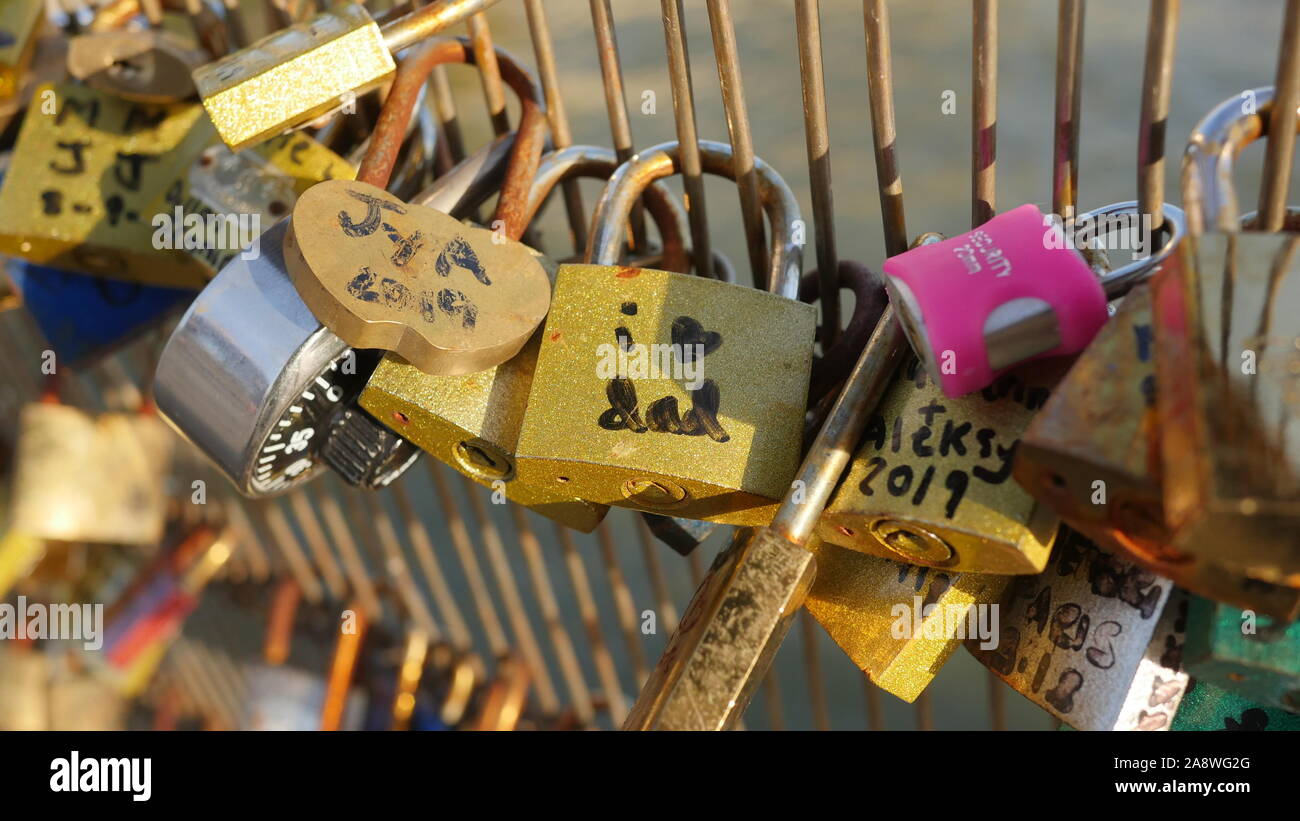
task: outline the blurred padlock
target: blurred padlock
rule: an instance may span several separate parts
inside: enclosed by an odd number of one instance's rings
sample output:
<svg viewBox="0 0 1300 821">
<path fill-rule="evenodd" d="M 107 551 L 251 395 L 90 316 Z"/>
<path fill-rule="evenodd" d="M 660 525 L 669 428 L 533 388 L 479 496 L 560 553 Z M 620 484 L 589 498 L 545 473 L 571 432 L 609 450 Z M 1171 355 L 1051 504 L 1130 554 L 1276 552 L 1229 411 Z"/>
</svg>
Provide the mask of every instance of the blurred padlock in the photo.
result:
<svg viewBox="0 0 1300 821">
<path fill-rule="evenodd" d="M 507 498 L 575 529 L 590 533 L 603 518 L 608 507 L 578 499 L 549 485 L 538 486 L 516 481 L 514 456 L 541 340 L 539 330 L 517 355 L 498 366 L 469 375 L 448 377 L 429 375 L 392 354 L 386 356 L 369 380 L 359 402 L 373 416 L 436 457 L 485 486 L 503 489 Z M 617 165 L 613 150 L 586 146 L 570 146 L 543 159 L 524 219 L 530 219 L 536 203 L 539 207 L 554 186 L 569 175 L 609 177 Z M 647 189 L 646 201 L 668 246 L 680 246 L 681 232 L 668 190 L 657 183 Z M 441 199 L 435 192 L 429 199 Z"/>
<path fill-rule="evenodd" d="M 1108 550 L 1115 551 L 1192 592 L 1287 620 L 1300 614 L 1300 589 L 1273 584 L 1232 572 L 1207 559 L 1174 549 L 1173 534 L 1165 524 L 1162 490 L 1150 287 L 1142 282 L 1125 296 L 1113 318 L 1104 326 L 1030 424 L 1018 445 L 1012 474 L 1023 487 L 1062 516 L 1065 522 Z"/>
<path fill-rule="evenodd" d="M 7 101 L 19 93 L 23 83 L 23 76 L 31 63 L 41 26 L 44 21 L 44 3 L 39 0 L 10 0 L 0 5 L 0 101 Z"/>
<path fill-rule="evenodd" d="M 155 545 L 163 534 L 166 505 L 163 483 L 170 459 L 173 436 L 153 413 L 107 413 L 95 415 L 56 402 L 39 402 L 23 408 L 14 470 L 13 529 L 38 538 L 140 545 Z"/>
<path fill-rule="evenodd" d="M 1193 681 L 1181 704 L 1173 723 L 1172 729 L 1180 731 L 1300 731 L 1300 715 L 1290 712 L 1257 704 L 1242 696 L 1201 681 Z"/>
<path fill-rule="evenodd" d="M 844 481 L 818 522 L 818 535 L 829 543 L 902 561 L 958 571 L 1004 574 L 1038 573 L 1046 565 L 1059 521 L 1055 513 L 1011 481 L 1011 468 L 1020 434 L 1069 365 L 1061 360 L 1028 364 L 974 395 L 948 399 L 914 358 L 909 360 L 868 422 L 863 441 Z"/>
<path fill-rule="evenodd" d="M 175 316 L 194 295 L 194 291 L 117 281 L 40 266 L 14 259 L 8 264 L 24 304 L 57 357 L 57 362 L 76 368 L 91 365 Z"/>
<path fill-rule="evenodd" d="M 210 276 L 210 269 L 179 250 L 158 250 L 154 243 L 156 228 L 149 206 L 160 199 L 171 184 L 183 176 L 213 136 L 198 104 L 152 106 L 127 102 L 79 85 L 46 85 L 38 88 L 22 127 L 0 194 L 0 251 L 41 264 L 111 278 L 162 286 L 199 288 Z"/>
<path fill-rule="evenodd" d="M 1184 161 L 1184 200 L 1192 229 L 1187 243 L 1154 281 L 1153 302 L 1165 513 L 1175 531 L 1174 548 L 1210 560 L 1238 574 L 1295 587 L 1300 585 L 1300 440 L 1296 434 L 1297 368 L 1300 333 L 1300 277 L 1296 273 L 1296 233 L 1242 232 L 1230 175 L 1237 150 L 1268 127 L 1263 108 L 1246 114 L 1235 95 L 1208 114 L 1193 132 Z M 1250 92 L 1262 105 L 1273 99 L 1270 87 Z M 1273 139 L 1292 139 L 1287 133 Z"/>
<path fill-rule="evenodd" d="M 1196 596 L 1192 602 L 1184 657 L 1190 674 L 1199 680 L 1233 692 L 1262 705 L 1300 713 L 1300 623 L 1279 621 Z"/>
<path fill-rule="evenodd" d="M 195 87 L 190 73 L 208 62 L 208 56 L 175 32 L 158 28 L 154 29 L 94 32 L 73 36 L 70 41 L 68 55 L 68 71 L 71 76 L 100 91 L 130 101 L 156 104 L 180 102 L 195 95 Z"/>
<path fill-rule="evenodd" d="M 628 212 L 649 183 L 679 170 L 674 142 L 643 151 L 619 168 L 607 185 L 595 214 L 587 255 L 592 264 L 561 266 L 515 451 L 519 481 L 601 503 L 716 522 L 761 524 L 769 522 L 797 467 L 812 354 L 816 309 L 796 301 L 800 270 L 798 246 L 789 240 L 798 207 L 780 175 L 760 161 L 755 168 L 774 240 L 768 292 L 703 278 L 617 265 Z M 705 172 L 729 177 L 732 168 L 730 147 L 704 141 L 701 146 Z"/>
<path fill-rule="evenodd" d="M 392 55 L 429 36 L 454 25 L 491 4 L 491 0 L 448 0 L 415 10 L 380 27 L 360 3 L 342 4 L 312 19 L 275 32 L 237 52 L 194 70 L 192 79 L 222 140 L 234 151 L 302 125 L 390 80 L 396 69 Z"/>
<path fill-rule="evenodd" d="M 936 243 L 926 243 L 888 259 L 883 266 L 890 297 L 912 345 L 929 374 L 949 398 L 979 390 L 1016 365 L 1038 359 L 1078 353 L 1086 347 L 1107 318 L 1106 303 L 1145 279 L 1178 245 L 1186 229 L 1181 210 L 1167 204 L 1163 206 L 1164 244 L 1150 255 L 1113 270 L 1095 271 L 1089 257 L 1077 249 L 1118 228 L 1137 229 L 1143 243 L 1150 234 L 1150 216 L 1138 215 L 1136 202 L 1121 202 L 1088 213 L 1071 222 L 1068 235 L 1057 220 L 1029 204 L 998 215 L 968 233 Z"/>
<path fill-rule="evenodd" d="M 876 686 L 910 703 L 923 691 L 964 639 L 992 649 L 1001 638 L 996 609 L 1010 577 L 984 574 L 953 573 L 886 560 L 822 542 L 816 550 L 817 576 L 804 604 L 814 618 Z"/>
<path fill-rule="evenodd" d="M 1167 622 L 1164 617 L 1174 585 L 1148 571 L 1103 550 L 1066 526 L 1060 536 L 1051 562 L 1042 574 L 1016 579 L 1003 598 L 1000 610 L 1001 637 L 996 647 L 989 650 L 968 639 L 969 652 L 1014 689 L 1070 726 L 1085 730 L 1142 729 L 1163 729 L 1167 724 L 1153 717 L 1150 708 L 1166 705 L 1180 687 L 1165 670 L 1177 671 L 1174 654 L 1181 646 L 1179 612 L 1171 612 Z M 1140 704 L 1155 697 L 1144 718 Z M 1180 609 L 1175 598 L 1172 610 Z"/>
</svg>

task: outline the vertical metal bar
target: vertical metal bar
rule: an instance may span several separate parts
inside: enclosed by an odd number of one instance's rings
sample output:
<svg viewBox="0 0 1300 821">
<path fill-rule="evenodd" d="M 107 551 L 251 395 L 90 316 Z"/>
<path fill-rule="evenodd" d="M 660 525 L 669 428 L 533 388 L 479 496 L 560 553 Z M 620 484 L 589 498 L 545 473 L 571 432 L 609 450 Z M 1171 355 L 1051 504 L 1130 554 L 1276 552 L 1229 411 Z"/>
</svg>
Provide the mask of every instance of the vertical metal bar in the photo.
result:
<svg viewBox="0 0 1300 821">
<path fill-rule="evenodd" d="M 730 0 L 708 0 L 707 4 L 716 62 L 733 155 L 734 178 L 737 184 L 747 245 L 755 286 L 766 290 L 776 288 L 768 279 L 767 252 L 757 173 L 754 166 L 754 151 L 745 99 Z M 773 231 L 786 230 L 789 226 L 773 226 Z"/>
<path fill-rule="evenodd" d="M 563 554 L 583 625 L 611 720 L 615 727 L 621 726 L 626 717 L 628 708 L 613 660 L 601 631 L 599 614 L 584 563 L 573 541 L 571 531 L 557 523 L 555 530 Z"/>
<path fill-rule="evenodd" d="M 975 0 L 973 11 L 972 88 L 972 228 L 977 227 L 992 217 L 996 209 L 995 187 L 996 157 L 998 32 L 997 23 L 998 7 L 997 0 Z"/>
<path fill-rule="evenodd" d="M 801 72 L 805 131 L 812 200 L 822 322 L 822 351 L 828 350 L 838 336 L 841 329 L 838 259 L 835 236 L 828 119 L 827 114 L 818 0 L 796 0 L 795 9 Z"/>
<path fill-rule="evenodd" d="M 897 154 L 895 117 L 893 99 L 893 81 L 888 16 L 885 0 L 864 0 L 864 14 L 867 46 L 868 86 L 872 125 L 872 135 L 887 256 L 894 256 L 907 250 L 908 244 L 903 201 L 903 189 Z"/>
<path fill-rule="evenodd" d="M 368 505 L 363 505 L 360 497 L 361 491 L 347 487 L 344 492 L 351 514 L 355 517 L 369 522 L 382 554 L 386 571 L 407 612 L 419 628 L 435 643 L 442 641 L 442 632 L 433 617 L 431 610 L 416 585 L 409 565 L 403 552 L 392 520 L 377 497 Z"/>
<path fill-rule="evenodd" d="M 470 479 L 461 476 L 463 483 L 479 528 L 482 542 L 519 649 L 529 666 L 541 709 L 548 717 L 559 712 L 559 699 L 546 662 L 526 611 L 497 527 L 485 508 L 481 498 L 482 489 Z"/>
<path fill-rule="evenodd" d="M 506 107 L 505 95 L 495 50 L 485 12 L 481 12 L 471 15 L 467 23 L 489 113 L 490 121 L 495 135 L 499 136 L 509 131 L 509 122 Z"/>
<path fill-rule="evenodd" d="M 990 714 L 992 729 L 996 731 L 1006 730 L 1005 695 L 1004 686 L 1000 679 L 990 674 L 988 678 Z"/>
<path fill-rule="evenodd" d="M 679 154 L 692 241 L 692 260 L 696 274 L 702 276 L 711 276 L 713 269 L 712 253 L 706 212 L 702 165 L 700 155 L 687 39 L 681 25 L 683 13 L 681 0 L 661 0 L 661 6 L 673 100 L 675 124 L 679 147 Z"/>
<path fill-rule="evenodd" d="M 437 559 L 429 533 L 423 522 L 413 509 L 404 486 L 400 481 L 390 485 L 393 496 L 406 527 L 406 533 L 411 542 L 416 559 L 429 586 L 442 621 L 446 624 L 452 646 L 460 652 L 471 652 L 473 641 L 464 617 L 452 593 Z"/>
<path fill-rule="evenodd" d="M 1059 0 L 1056 63 L 1056 81 L 1054 114 L 1053 187 L 1052 202 L 1053 212 L 1068 222 L 1072 221 L 1077 203 L 1079 120 L 1081 96 L 1084 16 L 1084 0 Z"/>
<path fill-rule="evenodd" d="M 343 565 L 352 588 L 352 593 L 370 621 L 378 621 L 382 616 L 382 603 L 370 579 L 351 532 L 344 518 L 337 500 L 327 489 L 316 488 L 316 506 L 332 536 L 332 540 L 339 550 Z"/>
<path fill-rule="evenodd" d="M 769 729 L 773 731 L 780 731 L 785 729 L 785 725 L 779 680 L 774 667 L 766 675 L 761 685 L 764 695 L 764 700 L 769 722 Z"/>
<path fill-rule="evenodd" d="M 285 559 L 290 570 L 307 600 L 315 605 L 324 601 L 321 585 L 285 517 L 275 500 L 266 500 L 253 505 L 254 514 L 260 518 Z"/>
<path fill-rule="evenodd" d="M 553 44 L 543 5 L 541 0 L 523 0 L 529 26 L 540 81 L 543 89 L 554 148 L 559 149 L 572 145 L 571 131 L 560 88 Z M 565 179 L 561 184 L 575 252 L 580 254 L 585 250 L 587 239 L 586 213 L 578 179 Z"/>
<path fill-rule="evenodd" d="M 1171 93 L 1173 66 L 1180 0 L 1152 0 L 1147 34 L 1138 140 L 1138 199 L 1141 212 L 1150 216 L 1152 231 L 1160 229 L 1164 221 L 1163 211 L 1166 132 Z M 1288 181 L 1295 117 L 1293 107 L 1291 124 L 1293 129 L 1284 142 L 1286 174 L 1282 176 L 1277 203 L 1283 206 Z M 1291 92 L 1300 98 L 1300 57 L 1291 54 L 1293 82 Z M 1263 210 L 1270 177 L 1266 169 L 1260 203 Z M 1293 37 L 1300 37 L 1300 27 L 1291 25 Z M 1281 227 L 1282 211 L 1277 211 L 1277 228 Z M 1292 0 L 1290 11 L 1300 8 Z M 1269 140 L 1270 153 L 1276 140 Z M 1293 40 L 1291 46 L 1300 45 Z M 1288 59 L 1284 51 L 1282 60 Z"/>
<path fill-rule="evenodd" d="M 917 698 L 914 704 L 917 720 L 917 729 L 925 731 L 933 730 L 933 713 L 930 695 L 928 691 L 923 691 Z"/>
<path fill-rule="evenodd" d="M 865 690 L 868 719 L 868 727 L 873 731 L 884 731 L 883 717 L 880 696 L 880 689 L 863 674 L 862 679 Z"/>
<path fill-rule="evenodd" d="M 812 707 L 815 729 L 824 731 L 830 729 L 829 713 L 822 681 L 821 666 L 817 647 L 818 627 L 806 610 L 799 615 L 802 631 L 805 668 L 808 680 L 810 702 Z"/>
<path fill-rule="evenodd" d="M 438 140 L 440 144 L 445 144 L 452 164 L 459 163 L 465 156 L 464 142 L 461 132 L 456 106 L 445 66 L 439 65 L 431 71 L 429 88 L 432 94 L 436 112 L 440 123 L 442 139 Z"/>
<path fill-rule="evenodd" d="M 633 144 L 617 42 L 609 0 L 589 0 L 613 143 L 618 161 L 622 164 L 633 155 Z M 645 229 L 643 208 L 638 201 L 631 214 L 632 248 L 638 251 L 645 250 Z"/>
<path fill-rule="evenodd" d="M 314 559 L 327 593 L 332 600 L 341 601 L 346 594 L 347 583 L 338 563 L 330 549 L 323 529 L 313 509 L 304 492 L 300 489 L 291 492 L 288 496 L 291 511 L 296 519 Z"/>
<path fill-rule="evenodd" d="M 605 565 L 607 578 L 614 601 L 617 618 L 627 646 L 636 682 L 638 688 L 643 687 L 648 674 L 643 651 L 638 636 L 635 606 L 618 561 L 613 537 L 607 522 L 603 520 L 597 528 L 597 539 L 603 561 Z"/>
<path fill-rule="evenodd" d="M 451 494 L 440 467 L 431 460 L 425 459 L 427 468 L 434 485 L 452 543 L 466 577 L 478 617 L 486 635 L 490 652 L 498 659 L 509 653 L 509 643 L 501 620 L 487 587 L 459 506 Z"/>
<path fill-rule="evenodd" d="M 223 508 L 226 515 L 236 530 L 242 547 L 241 553 L 249 565 L 250 574 L 255 581 L 263 582 L 269 579 L 272 573 L 272 562 L 267 551 L 247 514 L 246 501 L 231 492 L 224 495 Z M 219 477 L 210 476 L 208 481 L 220 483 L 225 481 Z"/>
<path fill-rule="evenodd" d="M 670 635 L 676 630 L 678 623 L 678 615 L 669 593 L 659 556 L 659 551 L 649 527 L 640 515 L 634 516 L 635 526 L 649 581 L 655 596 L 659 615 L 658 620 L 665 633 Z"/>
<path fill-rule="evenodd" d="M 1300 102 L 1300 0 L 1287 0 L 1285 19 L 1279 45 L 1274 100 L 1268 126 L 1268 137 L 1259 196 L 1257 229 L 1273 232 L 1281 230 L 1285 219 L 1288 190 L 1293 161 L 1297 116 L 1296 109 Z M 1173 17 L 1177 15 L 1177 0 L 1170 0 L 1174 6 Z M 1170 44 L 1169 48 L 1171 62 L 1173 48 Z M 1153 3 L 1153 25 L 1156 8 Z"/>
<path fill-rule="evenodd" d="M 511 504 L 510 509 L 518 537 L 520 548 L 528 565 L 534 592 L 574 708 L 575 715 L 583 726 L 590 726 L 594 718 L 594 711 L 591 693 L 584 678 L 574 647 L 561 619 L 559 605 L 542 557 L 540 544 L 523 510 L 519 505 Z"/>
</svg>

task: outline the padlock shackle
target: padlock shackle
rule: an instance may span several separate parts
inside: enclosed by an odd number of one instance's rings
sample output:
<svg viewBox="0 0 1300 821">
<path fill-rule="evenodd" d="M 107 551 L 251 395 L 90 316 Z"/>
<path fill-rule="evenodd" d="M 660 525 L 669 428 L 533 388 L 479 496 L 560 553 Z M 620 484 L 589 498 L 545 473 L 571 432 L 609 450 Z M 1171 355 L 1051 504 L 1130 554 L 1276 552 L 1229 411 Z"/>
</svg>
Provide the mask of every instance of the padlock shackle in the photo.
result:
<svg viewBox="0 0 1300 821">
<path fill-rule="evenodd" d="M 592 219 L 586 258 L 590 264 L 618 265 L 625 239 L 624 227 L 635 204 L 649 185 L 654 181 L 683 172 L 678 142 L 669 141 L 639 152 L 621 165 L 610 178 L 596 206 Z M 759 184 L 760 198 L 772 232 L 768 290 L 790 299 L 797 300 L 802 270 L 802 248 L 792 240 L 794 222 L 801 220 L 798 203 L 789 187 L 774 168 L 755 156 L 754 168 Z M 728 144 L 700 139 L 699 146 L 703 172 L 734 180 L 733 152 Z"/>
<path fill-rule="evenodd" d="M 1146 257 L 1100 275 L 1099 280 L 1108 299 L 1115 299 L 1124 295 L 1135 285 L 1147 279 L 1155 268 L 1163 263 L 1178 246 L 1187 230 L 1185 212 L 1172 204 L 1162 203 L 1163 221 L 1158 231 L 1163 232 L 1166 238 L 1162 246 Z M 1084 223 L 1108 216 L 1127 213 L 1137 215 L 1141 214 L 1139 201 L 1124 201 L 1104 206 L 1085 213 L 1075 219 L 1074 224 Z"/>
<path fill-rule="evenodd" d="M 812 536 L 830 496 L 853 455 L 859 438 L 870 416 L 879 403 L 905 353 L 911 350 L 891 304 L 885 309 L 828 416 L 808 450 L 785 498 L 769 526 L 791 542 L 804 545 Z"/>
<path fill-rule="evenodd" d="M 431 36 L 467 20 L 471 16 L 485 11 L 499 0 L 435 0 L 427 5 L 410 11 L 404 15 L 391 20 L 381 18 L 380 28 L 385 46 L 395 54 Z"/>
<path fill-rule="evenodd" d="M 573 145 L 549 152 L 542 159 L 535 174 L 521 218 L 525 224 L 530 224 L 556 186 L 566 180 L 580 178 L 609 179 L 620 166 L 614 149 L 599 146 Z M 658 265 L 670 271 L 685 271 L 689 264 L 684 243 L 685 226 L 687 221 L 685 209 L 666 186 L 656 181 L 649 184 L 644 193 L 645 204 L 659 231 L 662 244 L 662 259 Z"/>
<path fill-rule="evenodd" d="M 469 38 L 435 38 L 422 45 L 401 62 L 370 138 L 370 146 L 356 176 L 357 180 L 383 188 L 387 188 L 419 96 L 430 74 L 436 66 L 451 63 L 475 64 L 475 54 Z M 538 86 L 529 73 L 504 50 L 495 48 L 502 80 L 518 94 L 521 107 L 521 116 L 494 218 L 502 221 L 505 235 L 512 240 L 518 240 L 527 226 L 520 210 L 527 199 L 528 190 L 540 160 L 547 128 L 545 109 Z"/>
<path fill-rule="evenodd" d="M 1240 230 L 1240 213 L 1233 178 L 1235 160 L 1248 144 L 1267 134 L 1275 96 L 1274 86 L 1265 86 L 1234 95 L 1213 108 L 1193 129 L 1184 154 L 1182 170 L 1182 200 L 1186 215 L 1187 230 L 1195 237 L 1209 230 L 1234 233 Z M 1255 103 L 1253 112 L 1247 113 L 1242 99 L 1250 94 Z"/>
</svg>

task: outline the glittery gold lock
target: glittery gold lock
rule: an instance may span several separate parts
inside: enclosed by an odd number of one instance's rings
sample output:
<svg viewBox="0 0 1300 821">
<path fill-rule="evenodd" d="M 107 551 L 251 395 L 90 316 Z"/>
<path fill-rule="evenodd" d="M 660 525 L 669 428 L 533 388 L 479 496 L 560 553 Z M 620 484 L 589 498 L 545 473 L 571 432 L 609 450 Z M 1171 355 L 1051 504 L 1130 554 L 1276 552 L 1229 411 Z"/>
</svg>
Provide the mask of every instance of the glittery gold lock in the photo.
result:
<svg viewBox="0 0 1300 821">
<path fill-rule="evenodd" d="M 675 142 L 644 151 L 617 171 L 607 186 L 595 215 L 587 265 L 564 265 L 559 271 L 516 451 L 519 480 L 604 504 L 731 524 L 762 524 L 770 520 L 797 467 L 812 355 L 815 308 L 797 302 L 798 247 L 789 241 L 798 206 L 779 175 L 763 162 L 755 163 L 773 236 L 771 293 L 704 278 L 616 265 L 628 212 L 649 181 L 678 171 Z M 706 172 L 729 176 L 732 168 L 730 147 L 707 142 L 701 144 Z"/>
<path fill-rule="evenodd" d="M 541 341 L 540 331 L 511 359 L 492 368 L 468 375 L 446 377 L 427 374 L 391 353 L 385 357 L 370 378 L 360 398 L 362 407 L 406 438 L 480 484 L 504 491 L 506 497 L 554 520 L 588 533 L 602 520 L 609 507 L 572 497 L 565 489 L 516 481 L 515 450 Z M 565 167 L 569 172 L 608 178 L 618 164 L 613 150 L 588 146 L 573 146 L 545 156 L 528 198 L 530 203 L 541 203 L 565 174 L 551 173 L 551 169 Z M 647 205 L 667 246 L 680 244 L 681 228 L 669 191 L 657 183 L 647 191 Z"/>
<path fill-rule="evenodd" d="M 222 140 L 235 151 L 302 125 L 391 79 L 397 68 L 392 55 L 430 35 L 459 23 L 483 5 L 476 0 L 459 0 L 427 6 L 385 23 L 381 28 L 360 3 L 341 4 L 311 20 L 289 26 L 223 58 L 193 71 L 194 84 Z"/>
<path fill-rule="evenodd" d="M 1064 360 L 1047 360 L 1016 370 L 975 395 L 948 399 L 913 358 L 901 371 L 868 424 L 859 451 L 844 480 L 819 521 L 818 536 L 832 544 L 916 564 L 962 571 L 1004 574 L 1037 573 L 1045 566 L 1059 521 L 1055 513 L 1025 492 L 1010 476 L 1018 438 L 1068 365 Z"/>
<path fill-rule="evenodd" d="M 985 574 L 958 573 L 899 563 L 824 543 L 816 550 L 817 575 L 804 607 L 876 686 L 910 703 L 917 698 L 964 639 L 974 639 L 977 645 L 996 646 L 1000 632 L 996 617 L 996 608 L 1010 577 Z"/>
<path fill-rule="evenodd" d="M 0 78 L 0 102 L 6 101 L 18 94 L 21 88 L 23 75 L 31 62 L 40 25 L 44 18 L 44 4 L 38 0 L 11 0 L 0 5 Z"/>
<path fill-rule="evenodd" d="M 968 638 L 966 644 L 972 654 L 1014 689 L 1070 726 L 1081 730 L 1167 729 L 1188 681 L 1179 661 L 1186 616 L 1186 596 L 1165 579 L 1101 549 L 1077 532 L 1064 527 L 1051 562 L 1041 575 L 1017 578 L 1007 590 L 999 607 L 1000 635 L 996 647 L 988 648 Z"/>
<path fill-rule="evenodd" d="M 1224 189 L 1241 136 L 1267 133 L 1273 89 L 1253 90 L 1261 105 L 1246 115 L 1235 95 L 1207 115 L 1193 133 L 1184 162 L 1184 200 L 1191 235 L 1173 260 L 1156 276 L 1153 289 L 1160 432 L 1166 517 L 1176 532 L 1173 547 L 1197 557 L 1208 559 L 1240 575 L 1300 588 L 1300 413 L 1300 263 L 1297 258 L 1300 234 L 1244 231 L 1232 191 Z M 1285 208 L 1260 219 L 1284 227 Z"/>
<path fill-rule="evenodd" d="M 202 287 L 214 270 L 181 250 L 156 250 L 153 240 L 155 232 L 151 207 L 188 169 L 214 135 L 197 104 L 146 105 L 127 102 L 78 85 L 44 85 L 35 90 L 35 101 L 53 100 L 54 111 L 51 115 L 34 103 L 25 117 L 0 196 L 0 252 L 56 267 L 116 279 L 176 287 Z"/>
</svg>

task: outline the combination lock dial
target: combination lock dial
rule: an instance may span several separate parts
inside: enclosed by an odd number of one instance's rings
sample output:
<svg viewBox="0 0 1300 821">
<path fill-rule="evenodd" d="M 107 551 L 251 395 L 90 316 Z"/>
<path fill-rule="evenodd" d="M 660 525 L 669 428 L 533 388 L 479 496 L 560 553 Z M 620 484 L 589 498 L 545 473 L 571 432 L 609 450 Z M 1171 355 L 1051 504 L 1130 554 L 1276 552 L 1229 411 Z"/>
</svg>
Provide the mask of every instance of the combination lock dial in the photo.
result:
<svg viewBox="0 0 1300 821">
<path fill-rule="evenodd" d="M 167 421 L 216 463 L 243 494 L 252 497 L 276 495 L 306 481 L 327 464 L 350 483 L 371 488 L 382 487 L 400 475 L 416 459 L 419 449 L 372 419 L 355 402 L 383 352 L 353 350 L 317 321 L 298 295 L 287 274 L 281 252 L 287 221 L 281 221 L 262 234 L 252 259 L 235 256 L 202 291 L 178 324 L 159 359 L 154 390 L 158 409 Z"/>
</svg>

